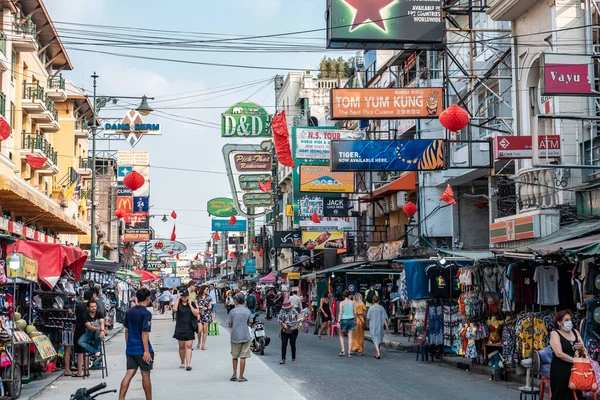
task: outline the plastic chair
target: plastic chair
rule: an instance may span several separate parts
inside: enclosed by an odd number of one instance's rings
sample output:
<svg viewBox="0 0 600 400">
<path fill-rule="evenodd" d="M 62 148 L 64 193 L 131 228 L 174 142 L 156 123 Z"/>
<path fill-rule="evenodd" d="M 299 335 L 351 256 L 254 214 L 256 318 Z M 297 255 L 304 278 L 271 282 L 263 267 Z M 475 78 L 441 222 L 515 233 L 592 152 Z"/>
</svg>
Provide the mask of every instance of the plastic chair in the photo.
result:
<svg viewBox="0 0 600 400">
<path fill-rule="evenodd" d="M 542 376 L 540 382 L 540 400 L 544 400 L 545 394 L 545 389 L 547 383 L 549 388 L 550 388 L 550 378 L 548 377 Z M 550 400 L 552 397 L 551 388 L 550 391 Z"/>
</svg>

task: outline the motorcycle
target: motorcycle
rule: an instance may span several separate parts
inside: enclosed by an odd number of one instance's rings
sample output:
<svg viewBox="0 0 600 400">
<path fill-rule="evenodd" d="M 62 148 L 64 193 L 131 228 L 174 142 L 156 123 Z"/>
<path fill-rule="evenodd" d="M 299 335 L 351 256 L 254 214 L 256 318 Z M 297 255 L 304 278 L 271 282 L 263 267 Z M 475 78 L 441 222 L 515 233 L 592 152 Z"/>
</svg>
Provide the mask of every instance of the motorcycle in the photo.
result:
<svg viewBox="0 0 600 400">
<path fill-rule="evenodd" d="M 89 389 L 85 388 L 81 388 L 76 391 L 76 393 L 70 396 L 70 400 L 92 400 L 99 396 L 106 394 L 118 392 L 115 389 L 102 392 L 99 393 L 94 396 L 90 396 L 96 392 L 106 388 L 108 384 L 104 383 L 104 382 Z"/>
<path fill-rule="evenodd" d="M 252 351 L 264 356 L 265 347 L 269 345 L 270 341 L 270 338 L 266 336 L 265 328 L 263 322 L 256 318 L 262 313 L 256 312 L 253 317 L 251 328 L 251 336 L 252 340 L 251 347 Z"/>
</svg>

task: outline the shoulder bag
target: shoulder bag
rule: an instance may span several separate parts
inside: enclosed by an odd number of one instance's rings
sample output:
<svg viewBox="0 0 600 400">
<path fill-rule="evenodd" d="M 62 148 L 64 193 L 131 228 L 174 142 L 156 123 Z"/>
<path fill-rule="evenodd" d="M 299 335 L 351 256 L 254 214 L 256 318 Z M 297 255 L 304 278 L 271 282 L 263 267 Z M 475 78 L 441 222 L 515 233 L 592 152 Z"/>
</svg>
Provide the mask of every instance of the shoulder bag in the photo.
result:
<svg viewBox="0 0 600 400">
<path fill-rule="evenodd" d="M 193 332 L 197 332 L 198 330 L 198 321 L 196 316 L 192 314 L 192 316 L 191 321 L 190 321 Z M 191 302 L 189 307 L 198 308 L 196 304 L 197 303 Z M 200 311 L 202 311 L 201 309 Z"/>
<path fill-rule="evenodd" d="M 594 371 L 591 365 L 590 359 L 585 356 L 581 357 L 580 352 L 576 351 L 569 381 L 569 389 L 574 390 L 574 397 L 577 398 L 576 391 L 580 390 L 585 391 L 594 391 L 594 400 L 596 397 L 596 391 L 598 387 Z"/>
</svg>

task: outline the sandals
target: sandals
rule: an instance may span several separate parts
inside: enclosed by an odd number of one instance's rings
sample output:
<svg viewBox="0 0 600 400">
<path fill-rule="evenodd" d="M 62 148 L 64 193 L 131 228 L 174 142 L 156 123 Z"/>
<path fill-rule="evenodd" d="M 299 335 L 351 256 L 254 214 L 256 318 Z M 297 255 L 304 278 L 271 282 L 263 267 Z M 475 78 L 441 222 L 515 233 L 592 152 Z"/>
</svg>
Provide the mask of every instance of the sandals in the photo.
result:
<svg viewBox="0 0 600 400">
<path fill-rule="evenodd" d="M 235 376 L 234 376 L 230 378 L 230 381 L 233 382 L 237 381 L 239 379 Z"/>
<path fill-rule="evenodd" d="M 381 356 L 379 356 L 375 355 L 374 358 L 379 360 L 380 358 L 381 360 Z"/>
<path fill-rule="evenodd" d="M 284 360 L 282 360 L 278 363 L 282 365 L 285 364 L 286 361 Z"/>
<path fill-rule="evenodd" d="M 192 367 L 190 366 L 188 366 L 184 369 L 187 371 L 191 371 L 192 369 Z"/>
<path fill-rule="evenodd" d="M 345 356 L 345 351 L 341 351 L 339 354 L 340 358 L 341 357 Z"/>
<path fill-rule="evenodd" d="M 247 382 L 249 381 L 245 378 L 240 379 L 237 381 L 240 383 Z"/>
<path fill-rule="evenodd" d="M 185 369 L 185 365 L 183 364 L 181 364 L 179 368 L 180 369 Z"/>
</svg>

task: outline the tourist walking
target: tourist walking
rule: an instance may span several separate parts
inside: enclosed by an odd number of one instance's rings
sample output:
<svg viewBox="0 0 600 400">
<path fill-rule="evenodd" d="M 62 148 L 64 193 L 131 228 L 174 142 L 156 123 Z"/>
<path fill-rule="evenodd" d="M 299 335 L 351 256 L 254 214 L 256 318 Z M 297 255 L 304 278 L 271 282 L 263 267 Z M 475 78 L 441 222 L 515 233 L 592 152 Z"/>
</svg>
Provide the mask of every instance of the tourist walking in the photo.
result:
<svg viewBox="0 0 600 400">
<path fill-rule="evenodd" d="M 353 333 L 352 346 L 351 353 L 361 355 L 364 351 L 364 335 L 366 323 L 366 307 L 363 301 L 362 295 L 360 293 L 356 293 L 353 298 L 355 308 L 356 320 L 356 327 Z"/>
<path fill-rule="evenodd" d="M 255 294 L 254 289 L 250 289 L 248 294 L 246 297 L 246 306 L 250 311 L 253 314 L 255 314 L 256 310 L 257 303 L 257 299 Z"/>
<path fill-rule="evenodd" d="M 171 291 L 167 289 L 163 291 L 163 301 L 162 312 L 160 313 L 164 314 L 165 310 L 169 310 L 170 309 L 171 301 Z"/>
<path fill-rule="evenodd" d="M 554 320 L 554 329 L 550 335 L 550 342 L 553 352 L 550 368 L 550 383 L 552 396 L 552 400 L 569 400 L 582 398 L 580 392 L 575 392 L 569 388 L 569 382 L 576 352 L 579 352 L 581 356 L 587 356 L 587 352 L 585 348 L 581 337 L 578 331 L 573 328 L 572 313 L 567 310 L 563 310 L 556 313 Z M 576 398 L 575 393 L 578 393 Z"/>
<path fill-rule="evenodd" d="M 318 337 L 320 340 L 324 330 L 327 334 L 327 340 L 331 339 L 331 329 L 332 314 L 330 305 L 329 292 L 324 292 L 320 300 L 319 315 L 321 319 L 321 325 L 318 331 Z"/>
<path fill-rule="evenodd" d="M 387 312 L 380 304 L 380 299 L 378 295 L 373 298 L 373 306 L 370 307 L 367 312 L 367 318 L 369 326 L 369 330 L 373 343 L 375 344 L 376 352 L 375 359 L 381 359 L 380 348 L 380 344 L 382 343 L 384 336 L 384 332 L 388 332 L 389 321 Z"/>
<path fill-rule="evenodd" d="M 233 370 L 233 374 L 229 381 L 248 382 L 244 375 L 246 364 L 246 359 L 251 358 L 251 336 L 248 328 L 252 323 L 252 313 L 244 304 L 244 298 L 243 294 L 239 293 L 234 296 L 235 308 L 228 313 L 227 322 L 230 329 L 230 336 L 231 350 Z M 239 361 L 239 376 L 238 373 L 238 359 Z"/>
<path fill-rule="evenodd" d="M 171 307 L 172 315 L 172 319 L 174 322 L 176 318 L 176 314 L 173 308 L 179 297 L 179 294 L 177 288 L 173 288 L 172 290 L 171 297 Z"/>
<path fill-rule="evenodd" d="M 292 356 L 292 362 L 296 363 L 296 342 L 298 335 L 298 327 L 299 315 L 293 307 L 292 303 L 288 300 L 282 304 L 282 308 L 278 315 L 278 321 L 281 326 L 281 331 L 280 335 L 282 343 L 282 354 L 280 364 L 285 364 L 286 360 L 287 345 L 290 344 Z"/>
<path fill-rule="evenodd" d="M 353 332 L 356 326 L 355 319 L 355 309 L 353 301 L 350 298 L 350 292 L 346 289 L 343 293 L 344 300 L 340 303 L 339 308 L 338 319 L 340 328 L 340 332 L 339 336 L 341 349 L 340 356 L 345 356 L 344 338 L 344 334 L 346 334 L 348 338 L 348 357 L 352 357 L 350 353 L 352 348 Z"/>
<path fill-rule="evenodd" d="M 267 292 L 266 298 L 266 302 L 267 312 L 266 319 L 270 321 L 273 317 L 274 313 L 274 306 L 275 294 L 272 289 Z"/>
<path fill-rule="evenodd" d="M 212 308 L 212 299 L 209 295 L 209 291 L 208 286 L 202 285 L 199 290 L 197 296 L 197 302 L 199 310 L 198 323 L 198 339 L 197 348 L 201 348 L 202 350 L 206 350 L 206 341 L 208 333 L 208 329 L 209 325 L 212 321 L 212 316 L 211 312 Z"/>
<path fill-rule="evenodd" d="M 127 311 L 125 317 L 123 324 L 125 328 L 126 351 L 127 361 L 127 371 L 120 385 L 119 400 L 126 400 L 126 395 L 131 382 L 139 367 L 142 377 L 142 385 L 145 395 L 145 400 L 152 400 L 152 389 L 150 377 L 150 373 L 153 367 L 154 353 L 149 337 L 152 315 L 147 309 L 150 305 L 150 290 L 143 288 L 136 292 L 137 305 Z"/>
<path fill-rule="evenodd" d="M 302 308 L 302 301 L 301 297 L 298 296 L 297 291 L 292 291 L 292 295 L 289 299 L 293 306 L 296 311 L 301 312 Z"/>
<path fill-rule="evenodd" d="M 179 356 L 181 364 L 179 368 L 189 371 L 192 369 L 191 364 L 193 342 L 195 338 L 195 334 L 198 330 L 198 323 L 199 309 L 196 303 L 189 300 L 189 293 L 187 289 L 184 289 L 173 307 L 173 312 L 175 315 L 176 323 L 173 337 L 178 341 Z"/>
<path fill-rule="evenodd" d="M 211 321 L 216 321 L 217 302 L 218 296 L 218 290 L 216 289 L 214 284 L 210 284 L 208 293 L 211 298 Z"/>
</svg>

